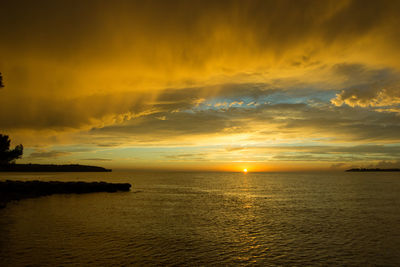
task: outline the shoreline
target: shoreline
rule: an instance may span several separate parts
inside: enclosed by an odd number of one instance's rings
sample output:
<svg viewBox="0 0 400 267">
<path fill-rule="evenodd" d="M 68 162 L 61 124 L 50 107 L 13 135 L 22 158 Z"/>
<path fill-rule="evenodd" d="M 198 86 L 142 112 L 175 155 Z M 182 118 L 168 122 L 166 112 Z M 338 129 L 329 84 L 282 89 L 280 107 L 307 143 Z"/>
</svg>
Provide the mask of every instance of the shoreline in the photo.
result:
<svg viewBox="0 0 400 267">
<path fill-rule="evenodd" d="M 0 181 L 0 209 L 6 207 L 7 203 L 28 198 L 33 198 L 57 194 L 77 194 L 101 192 L 106 192 L 111 193 L 120 191 L 125 192 L 130 191 L 131 184 L 127 183 L 118 183 L 96 182 L 78 182 L 42 181 L 35 180 L 33 181 L 27 181 L 8 180 L 4 181 Z"/>
<path fill-rule="evenodd" d="M 74 164 L 66 164 L 62 165 L 50 164 L 34 164 L 28 163 L 30 164 L 12 164 L 0 165 L 0 172 L 112 172 L 112 170 L 102 167 L 86 165 Z"/>
</svg>

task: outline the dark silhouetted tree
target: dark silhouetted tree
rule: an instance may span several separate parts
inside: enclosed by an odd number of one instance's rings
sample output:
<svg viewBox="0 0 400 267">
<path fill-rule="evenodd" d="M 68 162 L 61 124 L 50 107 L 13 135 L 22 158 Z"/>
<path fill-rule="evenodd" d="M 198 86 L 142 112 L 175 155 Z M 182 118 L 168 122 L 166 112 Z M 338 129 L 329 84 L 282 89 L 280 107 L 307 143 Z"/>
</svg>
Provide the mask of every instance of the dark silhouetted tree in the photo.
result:
<svg viewBox="0 0 400 267">
<path fill-rule="evenodd" d="M 0 134 L 0 165 L 9 164 L 15 162 L 15 160 L 22 157 L 23 152 L 23 148 L 22 144 L 18 145 L 12 150 L 10 150 L 10 141 L 9 136 Z M 0 88 L 4 86 L 1 73 L 0 74 Z"/>
<path fill-rule="evenodd" d="M 1 72 L 0 75 L 0 88 L 4 87 L 2 76 Z"/>
<path fill-rule="evenodd" d="M 12 150 L 10 150 L 10 141 L 9 136 L 0 134 L 0 163 L 1 165 L 8 164 L 15 162 L 16 159 L 21 158 L 22 154 L 23 154 L 23 148 L 22 144 L 18 145 Z"/>
</svg>

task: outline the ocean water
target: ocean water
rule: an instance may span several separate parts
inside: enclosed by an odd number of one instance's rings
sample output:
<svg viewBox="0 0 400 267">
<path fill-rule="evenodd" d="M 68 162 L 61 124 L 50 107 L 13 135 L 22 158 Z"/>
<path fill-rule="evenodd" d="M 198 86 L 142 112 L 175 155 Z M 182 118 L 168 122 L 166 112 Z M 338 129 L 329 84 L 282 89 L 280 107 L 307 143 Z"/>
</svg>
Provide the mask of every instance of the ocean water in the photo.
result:
<svg viewBox="0 0 400 267">
<path fill-rule="evenodd" d="M 189 173 L 113 172 L 109 173 L 43 173 L 31 174 L 1 173 L 0 179 L 38 179 L 43 180 L 129 182 L 133 186 L 131 192 L 72 195 L 56 195 L 10 203 L 6 208 L 0 210 L 0 266 L 69 266 L 185 265 L 190 266 L 206 265 L 303 266 L 323 265 L 352 266 L 400 266 L 400 173 Z"/>
</svg>

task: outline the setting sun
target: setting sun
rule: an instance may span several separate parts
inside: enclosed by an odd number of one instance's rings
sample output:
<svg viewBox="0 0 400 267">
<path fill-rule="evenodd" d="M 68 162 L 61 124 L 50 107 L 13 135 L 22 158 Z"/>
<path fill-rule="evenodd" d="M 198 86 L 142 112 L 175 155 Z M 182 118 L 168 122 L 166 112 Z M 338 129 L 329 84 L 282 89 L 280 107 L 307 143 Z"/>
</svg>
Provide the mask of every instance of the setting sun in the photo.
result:
<svg viewBox="0 0 400 267">
<path fill-rule="evenodd" d="M 249 171 L 247 169 L 243 169 L 243 172 L 246 173 Z"/>
</svg>

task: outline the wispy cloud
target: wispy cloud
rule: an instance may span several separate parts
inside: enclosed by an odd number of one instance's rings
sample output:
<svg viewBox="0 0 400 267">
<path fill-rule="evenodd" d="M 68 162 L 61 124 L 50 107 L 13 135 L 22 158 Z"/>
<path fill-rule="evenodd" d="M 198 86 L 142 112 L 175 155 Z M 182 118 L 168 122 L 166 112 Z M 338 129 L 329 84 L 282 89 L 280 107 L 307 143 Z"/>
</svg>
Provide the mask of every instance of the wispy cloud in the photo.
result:
<svg viewBox="0 0 400 267">
<path fill-rule="evenodd" d="M 322 162 L 327 166 L 354 159 L 374 164 L 378 161 L 395 162 L 398 158 L 395 146 L 399 146 L 400 118 L 400 38 L 400 1 L 316 1 L 309 3 L 294 1 L 175 1 L 150 3 L 145 1 L 84 2 L 57 1 L 57 4 L 47 3 L 46 8 L 37 8 L 37 2 L 23 0 L 2 2 L 1 25 L 5 25 L 0 46 L 2 57 L 0 64 L 5 86 L 0 92 L 0 128 L 28 149 L 43 148 L 30 154 L 27 159 L 71 158 L 97 161 L 111 159 L 113 164 L 122 158 L 138 158 L 153 164 L 143 153 L 130 148 L 142 148 L 161 161 L 258 161 L 302 161 Z M 166 147 L 170 150 L 166 157 L 151 154 L 155 147 Z M 131 154 L 118 157 L 125 149 Z"/>
<path fill-rule="evenodd" d="M 32 152 L 29 156 L 29 158 L 34 159 L 50 158 L 54 158 L 66 156 L 71 154 L 71 152 L 59 151 L 38 151 L 36 152 Z"/>
<path fill-rule="evenodd" d="M 83 158 L 85 159 L 81 159 L 79 160 L 92 161 L 112 161 L 112 159 L 104 158 Z"/>
</svg>

